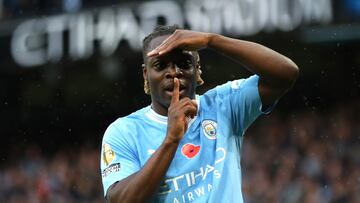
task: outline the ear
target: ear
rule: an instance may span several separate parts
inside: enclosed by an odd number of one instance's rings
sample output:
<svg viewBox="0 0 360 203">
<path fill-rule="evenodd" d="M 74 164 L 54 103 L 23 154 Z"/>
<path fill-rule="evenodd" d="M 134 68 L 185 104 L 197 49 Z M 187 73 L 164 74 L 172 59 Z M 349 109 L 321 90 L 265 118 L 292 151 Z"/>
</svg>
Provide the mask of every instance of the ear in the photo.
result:
<svg viewBox="0 0 360 203">
<path fill-rule="evenodd" d="M 195 63 L 196 67 L 200 66 L 200 57 L 198 52 L 196 51 L 193 52 L 193 53 L 195 61 Z"/>
<path fill-rule="evenodd" d="M 196 62 L 195 68 L 196 67 L 197 69 L 201 69 L 201 66 L 199 62 Z"/>
<path fill-rule="evenodd" d="M 145 64 L 142 64 L 143 72 L 143 76 L 144 80 L 147 79 L 147 70 Z"/>
</svg>

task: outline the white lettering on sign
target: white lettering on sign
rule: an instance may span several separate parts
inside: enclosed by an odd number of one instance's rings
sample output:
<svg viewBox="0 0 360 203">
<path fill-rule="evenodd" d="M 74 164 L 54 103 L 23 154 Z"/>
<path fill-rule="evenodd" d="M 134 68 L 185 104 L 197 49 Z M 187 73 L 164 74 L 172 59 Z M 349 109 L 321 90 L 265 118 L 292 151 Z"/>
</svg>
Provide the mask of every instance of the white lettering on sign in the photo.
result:
<svg viewBox="0 0 360 203">
<path fill-rule="evenodd" d="M 91 57 L 95 50 L 95 41 L 99 46 L 99 53 L 104 56 L 110 56 L 115 52 L 121 42 L 125 41 L 132 50 L 141 51 L 142 40 L 153 28 L 161 18 L 165 24 L 177 24 L 182 27 L 186 24 L 191 29 L 200 31 L 220 33 L 228 35 L 239 36 L 253 35 L 261 31 L 271 32 L 275 30 L 290 31 L 302 24 L 317 23 L 329 23 L 332 19 L 332 5 L 331 0 L 223 0 L 186 0 L 182 5 L 173 1 L 154 1 L 141 3 L 134 8 L 116 6 L 90 11 L 86 11 L 75 14 L 66 14 L 44 18 L 27 20 L 18 25 L 13 34 L 11 42 L 11 53 L 16 63 L 23 67 L 29 67 L 43 65 L 47 63 L 55 63 L 61 60 L 66 53 L 74 60 L 82 60 Z M 64 34 L 68 34 L 68 41 L 64 40 Z"/>
<path fill-rule="evenodd" d="M 192 29 L 209 32 L 222 33 L 237 35 L 253 35 L 262 30 L 269 31 L 277 29 L 284 31 L 293 30 L 303 22 L 306 23 L 314 22 L 327 23 L 332 20 L 332 13 L 331 0 L 319 0 L 315 1 L 311 0 L 224 0 L 220 1 L 216 0 L 198 0 L 196 1 L 186 1 L 185 6 L 185 16 Z"/>
</svg>

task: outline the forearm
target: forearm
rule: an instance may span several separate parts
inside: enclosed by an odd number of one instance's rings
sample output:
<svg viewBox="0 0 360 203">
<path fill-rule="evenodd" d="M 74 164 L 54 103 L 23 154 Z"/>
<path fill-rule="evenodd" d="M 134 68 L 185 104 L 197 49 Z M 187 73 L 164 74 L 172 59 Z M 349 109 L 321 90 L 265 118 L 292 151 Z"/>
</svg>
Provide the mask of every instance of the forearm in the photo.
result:
<svg viewBox="0 0 360 203">
<path fill-rule="evenodd" d="M 275 86 L 290 86 L 294 82 L 296 78 L 298 73 L 298 69 L 295 63 L 288 58 L 266 47 L 259 44 L 247 41 L 235 39 L 230 38 L 215 34 L 210 34 L 209 37 L 208 47 L 216 50 L 237 60 L 247 68 L 251 72 L 259 75 L 262 79 L 270 83 Z"/>
<path fill-rule="evenodd" d="M 163 143 L 151 157 L 140 171 L 122 180 L 109 190 L 108 199 L 110 203 L 129 202 L 134 203 L 141 202 L 145 202 L 149 200 L 156 192 L 160 185 L 176 152 L 177 146 L 178 148 L 178 143 L 172 142 L 168 142 L 166 139 Z"/>
</svg>

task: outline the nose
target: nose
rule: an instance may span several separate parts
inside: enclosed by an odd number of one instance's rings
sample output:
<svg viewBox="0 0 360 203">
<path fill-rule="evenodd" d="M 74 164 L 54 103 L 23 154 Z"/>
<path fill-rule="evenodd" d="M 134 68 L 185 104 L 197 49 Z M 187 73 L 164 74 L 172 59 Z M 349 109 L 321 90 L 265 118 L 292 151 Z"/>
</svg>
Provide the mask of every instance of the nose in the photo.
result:
<svg viewBox="0 0 360 203">
<path fill-rule="evenodd" d="M 177 63 L 171 63 L 167 70 L 166 74 L 166 78 L 173 78 L 177 77 L 178 78 L 182 76 L 183 74 L 182 70 L 175 64 Z"/>
</svg>

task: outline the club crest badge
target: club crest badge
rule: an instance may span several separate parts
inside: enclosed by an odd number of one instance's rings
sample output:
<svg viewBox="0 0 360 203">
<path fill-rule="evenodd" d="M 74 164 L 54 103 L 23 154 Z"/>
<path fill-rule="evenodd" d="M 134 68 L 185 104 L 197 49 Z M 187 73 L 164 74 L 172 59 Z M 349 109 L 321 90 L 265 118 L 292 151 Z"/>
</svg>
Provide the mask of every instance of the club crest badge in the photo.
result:
<svg viewBox="0 0 360 203">
<path fill-rule="evenodd" d="M 203 132 L 208 139 L 212 139 L 213 140 L 217 138 L 217 123 L 215 121 L 211 120 L 205 120 L 202 122 L 202 126 Z"/>
<path fill-rule="evenodd" d="M 106 143 L 105 144 L 104 143 L 102 147 L 103 153 L 103 158 L 102 156 L 103 161 L 107 167 L 115 158 L 115 152 L 112 150 L 110 145 Z"/>
</svg>

